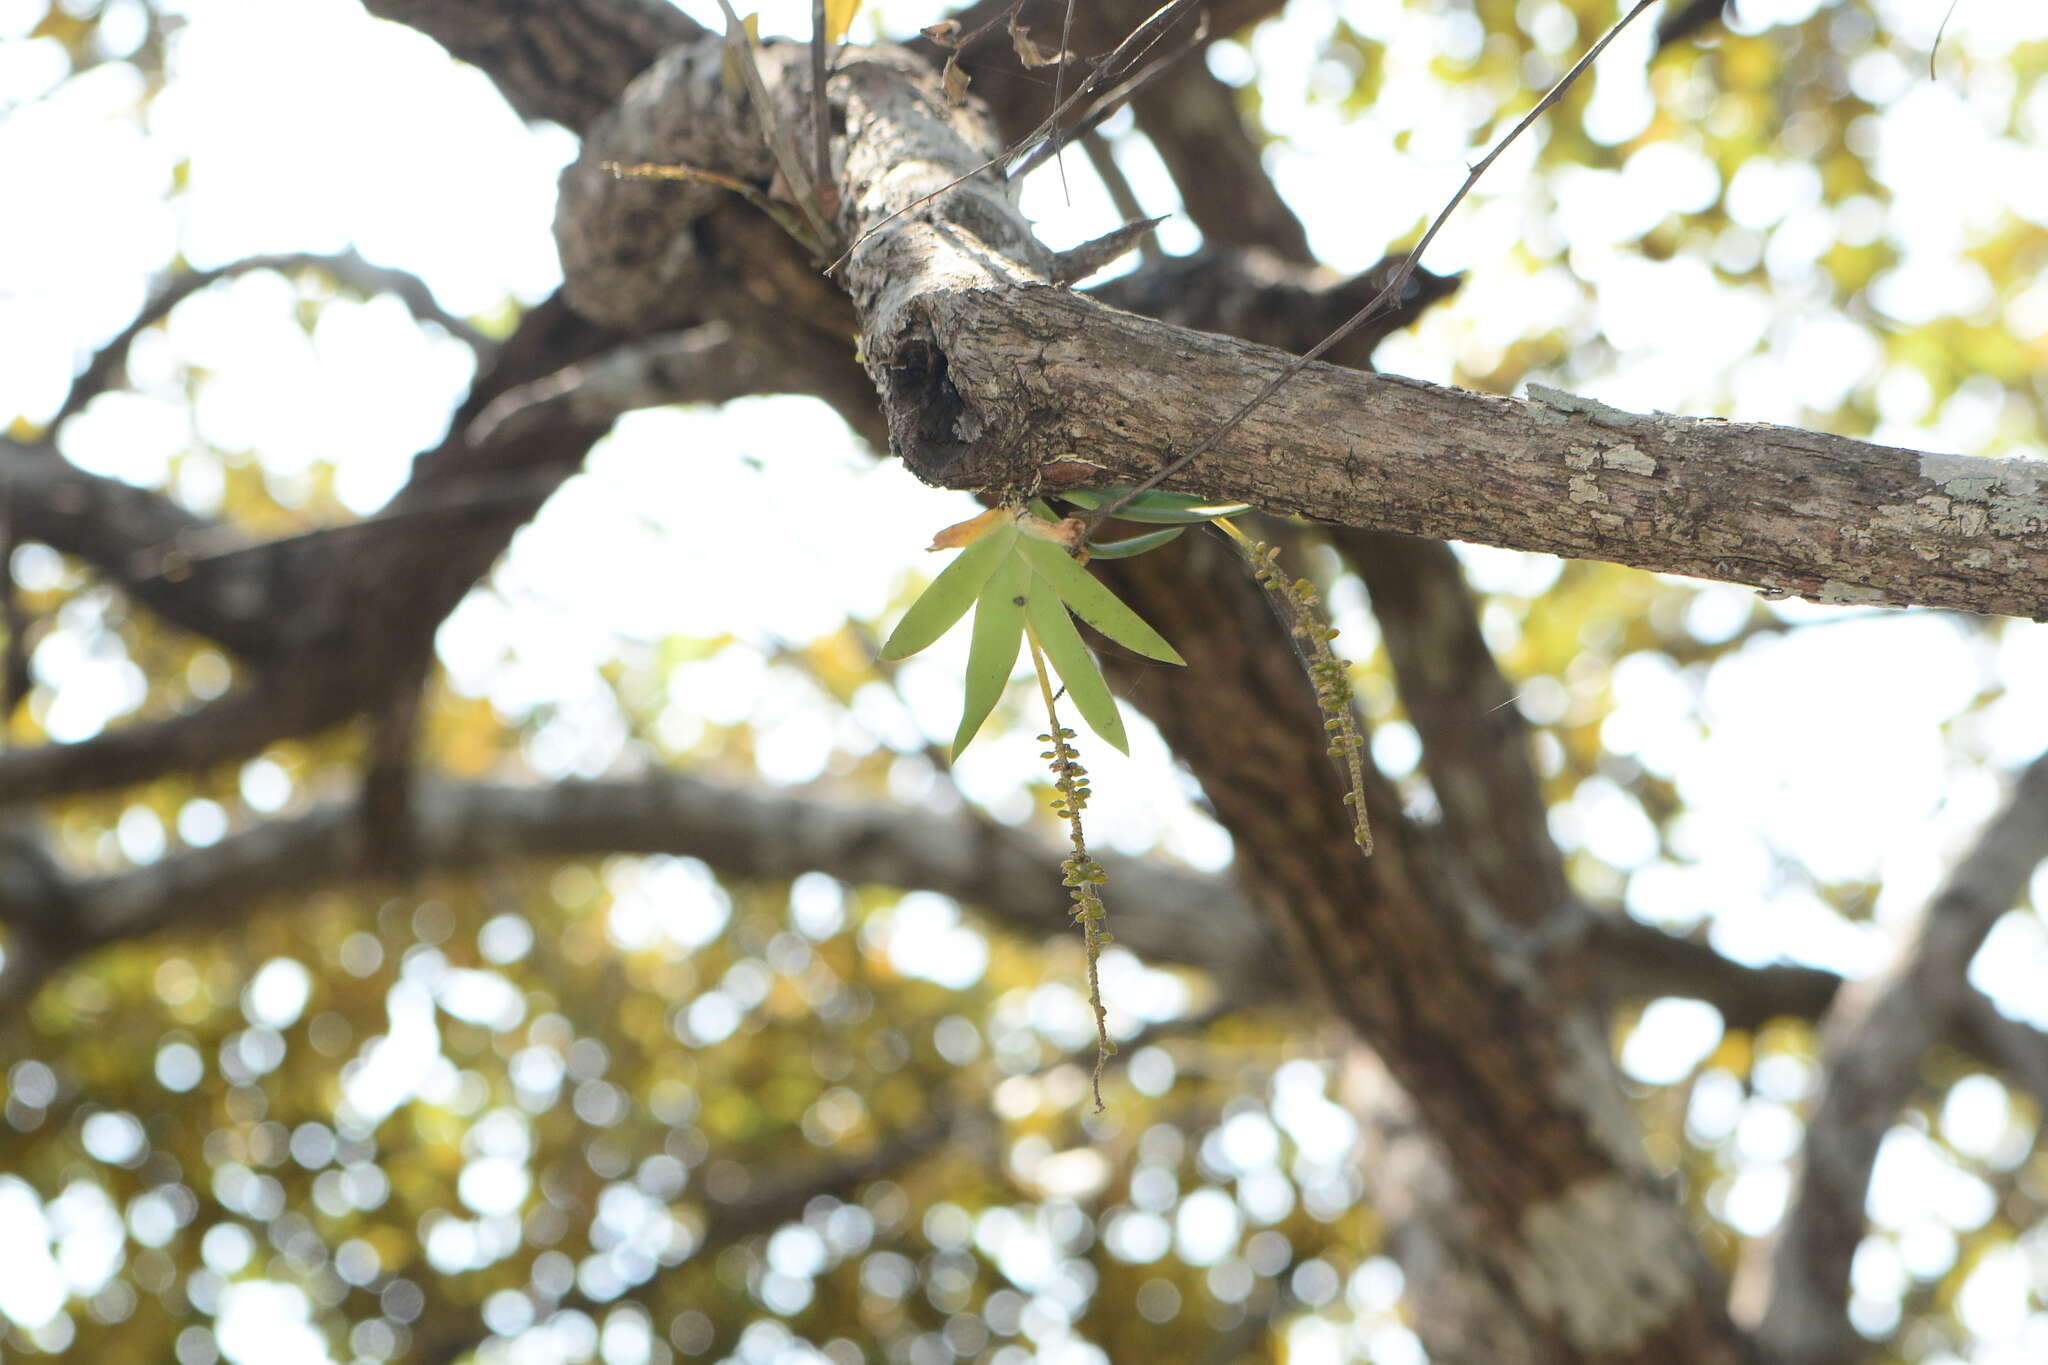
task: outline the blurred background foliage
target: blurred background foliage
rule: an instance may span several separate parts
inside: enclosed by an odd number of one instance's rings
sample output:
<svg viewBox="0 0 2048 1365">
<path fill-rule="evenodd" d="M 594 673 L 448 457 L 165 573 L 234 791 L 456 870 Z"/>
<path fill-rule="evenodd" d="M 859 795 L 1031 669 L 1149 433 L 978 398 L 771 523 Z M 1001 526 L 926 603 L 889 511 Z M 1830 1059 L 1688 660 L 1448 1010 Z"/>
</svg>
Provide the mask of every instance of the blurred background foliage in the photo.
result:
<svg viewBox="0 0 2048 1365">
<path fill-rule="evenodd" d="M 1100 1118 L 1084 1102 L 1089 1027 L 1077 944 L 1022 937 L 932 894 L 804 876 L 791 883 L 723 879 L 695 860 L 622 856 L 293 896 L 90 955 L 0 1023 L 6 1082 L 0 1145 L 1 1350 L 102 1362 L 553 1360 L 1100 1361 L 1419 1360 L 1344 1109 L 1344 1040 L 1300 1008 L 1235 1009 L 1200 977 L 1110 954 L 1106 988 L 1124 1047 Z M 1928 85 L 1925 31 L 1894 32 L 1890 11 L 1853 1 L 1761 7 L 1629 68 L 1620 55 L 1566 99 L 1475 212 L 1512 215 L 1512 257 L 1475 262 L 1464 295 L 1382 350 L 1382 363 L 1505 393 L 1533 374 L 1580 389 L 1629 359 L 1607 305 L 1639 263 L 1686 263 L 1708 294 L 1751 319 L 1735 352 L 1687 361 L 1668 404 L 1747 414 L 1759 379 L 1833 344 L 1854 353 L 1841 382 L 1777 388 L 1770 416 L 1857 434 L 1921 430 L 1923 442 L 1979 453 L 2040 453 L 2048 394 L 2048 233 L 2038 199 L 1926 245 L 1878 169 L 1880 116 Z M 1538 730 L 1542 770 L 1581 891 L 1705 933 L 1709 911 L 1665 915 L 1640 888 L 1698 863 L 1719 826 L 1691 829 L 1672 758 L 1707 743 L 1712 670 L 1761 639 L 1864 622 L 1601 566 L 1474 552 L 1487 632 Z M 1285 153 L 1268 77 L 1306 87 L 1291 107 L 1341 127 L 1371 119 L 1397 158 L 1427 138 L 1475 144 L 1563 70 L 1616 13 L 1593 0 L 1295 6 L 1286 39 L 1313 38 L 1307 71 L 1274 67 L 1262 32 L 1240 35 L 1212 60 Z M 2038 1315 L 2048 1256 L 2037 1232 L 2048 1179 L 2028 1101 L 1952 1057 L 1909 1122 L 1944 1175 L 1943 1214 L 1884 1231 L 1857 1281 L 1859 1322 L 1898 1360 L 1988 1359 L 1984 1327 Z M 1671 1172 L 1714 1259 L 1737 1277 L 1774 1216 L 1815 1074 L 1815 1039 L 1798 1020 L 1742 1032 L 1667 1000 L 1619 1014 L 1614 1031 L 1656 1161 Z M 844 799 L 959 802 L 923 744 L 873 728 L 894 683 L 871 663 L 877 620 L 781 645 L 727 635 L 622 643 L 602 671 L 618 755 L 734 778 L 756 771 L 755 727 L 686 714 L 716 662 L 799 697 L 824 740 L 814 785 Z M 71 689 L 115 690 L 114 722 L 179 713 L 231 685 L 229 660 L 157 625 L 77 564 L 24 544 L 12 564 L 33 629 L 34 688 L 8 725 L 10 745 L 44 742 Z M 278 746 L 250 764 L 62 802 L 47 813 L 60 852 L 85 873 L 117 874 L 352 790 L 365 737 L 348 731 Z M 146 125 L 184 16 L 138 0 L 0 4 L 0 117 L 13 118 L 74 82 L 119 78 Z M 441 678 L 428 693 L 421 766 L 455 778 L 556 776 L 566 703 L 505 704 Z M 165 486 L 260 534 L 352 520 L 331 462 L 287 469 L 193 437 Z M 1974 44 L 1952 36 L 1933 81 L 2042 166 L 2048 41 Z M 1381 768 L 1430 800 L 1359 588 L 1312 554 L 1347 629 Z M 1948 720 L 1951 773 L 2000 758 L 1997 668 Z M 1870 875 L 1821 876 L 1788 851 L 1769 870 L 1849 925 L 1872 916 Z M 359 299 L 310 270 L 262 287 L 308 333 Z M 1653 112 L 1620 139 L 1597 116 L 1605 86 L 1642 83 Z M 194 401 L 219 378 L 198 357 L 152 360 L 157 387 Z M 1954 620 L 1938 638 L 1997 659 L 2012 623 Z M 1670 697 L 1666 733 L 1616 719 L 1629 692 Z M 1590 244 L 1571 229 L 1590 185 L 1610 230 Z M 473 323 L 499 334 L 520 305 L 511 293 Z M 27 439 L 48 413 L 0 413 Z M 174 212 L 187 189 L 183 163 L 161 192 Z M 1400 205 L 1418 229 L 1438 200 Z"/>
</svg>

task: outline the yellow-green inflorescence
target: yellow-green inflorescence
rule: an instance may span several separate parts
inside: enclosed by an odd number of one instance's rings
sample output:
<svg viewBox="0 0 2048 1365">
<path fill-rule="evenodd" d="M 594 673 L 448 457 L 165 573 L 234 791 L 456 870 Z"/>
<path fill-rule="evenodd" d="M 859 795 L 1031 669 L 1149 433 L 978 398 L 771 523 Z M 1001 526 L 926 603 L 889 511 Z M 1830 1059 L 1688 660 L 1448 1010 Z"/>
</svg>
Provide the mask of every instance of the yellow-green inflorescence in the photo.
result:
<svg viewBox="0 0 2048 1365">
<path fill-rule="evenodd" d="M 1365 744 L 1356 724 L 1348 664 L 1331 650 L 1331 642 L 1341 633 L 1319 615 L 1320 596 L 1306 577 L 1289 579 L 1278 565 L 1279 548 L 1251 540 L 1227 520 L 1218 519 L 1215 523 L 1236 543 L 1249 561 L 1259 584 L 1283 604 L 1290 619 L 1290 629 L 1311 681 L 1330 743 L 1327 753 L 1343 767 L 1349 788 L 1343 800 L 1352 810 L 1355 840 L 1362 852 L 1370 856 L 1374 847 L 1365 799 L 1362 750 Z"/>
<path fill-rule="evenodd" d="M 1102 1113 L 1101 1077 L 1108 1059 L 1117 1049 L 1108 1036 L 1099 980 L 1099 960 L 1102 949 L 1113 941 L 1106 928 L 1107 911 L 1098 888 L 1108 881 L 1107 875 L 1088 850 L 1081 816 L 1091 795 L 1088 774 L 1072 741 L 1077 732 L 1059 725 L 1051 683 L 1034 637 L 1032 650 L 1051 729 L 1037 738 L 1051 747 L 1041 752 L 1052 770 L 1056 792 L 1051 809 L 1067 823 L 1072 851 L 1062 864 L 1063 880 L 1073 902 L 1073 918 L 1082 928 L 1087 967 L 1090 1006 L 1094 1015 L 1097 1037 L 1097 1052 L 1091 1080 L 1095 1110 Z"/>
</svg>

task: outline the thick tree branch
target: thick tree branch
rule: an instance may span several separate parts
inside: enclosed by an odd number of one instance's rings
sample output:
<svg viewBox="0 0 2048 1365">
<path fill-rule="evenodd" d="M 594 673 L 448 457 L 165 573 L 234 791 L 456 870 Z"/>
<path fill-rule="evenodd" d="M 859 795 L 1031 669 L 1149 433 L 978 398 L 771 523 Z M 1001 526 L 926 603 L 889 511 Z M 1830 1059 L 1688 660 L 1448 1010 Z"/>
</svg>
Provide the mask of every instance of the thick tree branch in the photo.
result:
<svg viewBox="0 0 2048 1365">
<path fill-rule="evenodd" d="M 631 79 L 662 49 L 704 37 L 706 30 L 665 0 L 578 0 L 574 3 L 535 4 L 530 0 L 365 0 L 365 7 L 376 16 L 411 26 L 434 38 L 458 58 L 481 68 L 494 80 L 510 105 L 526 119 L 552 119 L 579 133 L 617 98 Z"/>
<path fill-rule="evenodd" d="M 86 561 L 134 598 L 171 623 L 222 644 L 244 659 L 261 660 L 278 648 L 259 601 L 204 591 L 187 582 L 183 567 L 194 554 L 217 552 L 248 544 L 234 529 L 194 515 L 164 495 L 78 469 L 47 444 L 22 444 L 0 436 L 0 497 L 7 499 L 16 539 L 40 542 Z"/>
<path fill-rule="evenodd" d="M 1845 981 L 1827 969 L 1786 963 L 1750 967 L 1724 957 L 1706 943 L 1668 933 L 1616 911 L 1589 915 L 1584 946 L 1583 984 L 1618 1000 L 1675 996 L 1698 999 L 1714 1005 L 1728 1028 L 1754 1030 L 1777 1018 L 1820 1019 Z"/>
<path fill-rule="evenodd" d="M 1831 1009 L 1822 1032 L 1822 1084 L 1807 1129 L 1799 1181 L 1780 1230 L 1772 1264 L 1771 1294 L 1758 1334 L 1776 1358 L 1792 1365 L 1849 1365 L 1865 1347 L 1846 1320 L 1851 1260 L 1863 1234 L 1866 1191 L 1881 1138 L 1921 1083 L 1921 1062 L 1929 1047 L 1954 1025 L 1971 992 L 1964 974 L 1994 922 L 2020 900 L 2032 869 L 2048 856 L 2048 755 L 2022 774 L 2007 805 L 1955 867 L 1889 972 L 1847 988 Z"/>
<path fill-rule="evenodd" d="M 659 853 L 698 857 L 729 875 L 781 879 L 816 869 L 848 881 L 937 890 L 978 906 L 1020 932 L 1050 936 L 1071 931 L 1070 904 L 1056 874 L 1061 854 L 1053 843 L 967 813 L 937 817 L 931 811 L 837 803 L 668 775 L 637 782 L 567 782 L 547 787 L 421 785 L 406 814 L 413 870 L 424 873 L 470 872 L 511 859 Z M 198 928 L 247 913 L 257 901 L 288 894 L 295 897 L 358 880 L 369 856 L 352 802 L 264 825 L 134 871 L 72 883 L 61 902 L 20 893 L 14 914 L 63 927 L 67 940 L 86 947 L 158 932 Z M 1290 980 L 1271 941 L 1229 882 L 1151 860 L 1136 860 L 1100 855 L 1116 886 L 1118 939 L 1150 960 L 1202 967 L 1215 974 L 1225 998 L 1237 1003 L 1285 994 Z"/>
<path fill-rule="evenodd" d="M 2048 470 L 2037 461 L 1932 455 L 1786 427 L 1626 414 L 1553 390 L 1525 402 L 1319 365 L 1309 368 L 1171 487 L 1352 526 L 1479 542 L 1745 584 L 1831 603 L 1935 606 L 2048 619 Z M 1003 490 L 1051 480 L 1137 481 L 1200 441 L 1288 360 L 1284 354 L 1120 314 L 1048 285 L 973 269 L 971 255 L 917 224 L 897 235 L 923 238 L 873 255 L 865 353 L 884 397 L 895 449 L 922 477 L 945 486 Z"/>
<path fill-rule="evenodd" d="M 853 430 L 877 442 L 887 439 L 869 389 L 853 363 L 850 348 L 819 333 L 793 328 L 781 334 L 782 351 L 771 359 L 758 348 L 735 343 L 734 327 L 717 321 L 684 332 L 663 333 L 625 344 L 500 395 L 473 422 L 466 436 L 473 445 L 513 437 L 550 424 L 608 425 L 629 411 L 681 403 L 714 403 L 759 390 L 764 380 L 786 379 L 830 402 Z"/>
<path fill-rule="evenodd" d="M 266 680 L 173 718 L 119 726 L 85 740 L 0 752 L 0 806 L 143 782 L 177 770 L 201 771 L 216 764 L 252 756 L 274 741 L 322 729 L 354 713 L 362 679 L 337 670 L 322 673 L 309 668 L 284 680 Z"/>
</svg>

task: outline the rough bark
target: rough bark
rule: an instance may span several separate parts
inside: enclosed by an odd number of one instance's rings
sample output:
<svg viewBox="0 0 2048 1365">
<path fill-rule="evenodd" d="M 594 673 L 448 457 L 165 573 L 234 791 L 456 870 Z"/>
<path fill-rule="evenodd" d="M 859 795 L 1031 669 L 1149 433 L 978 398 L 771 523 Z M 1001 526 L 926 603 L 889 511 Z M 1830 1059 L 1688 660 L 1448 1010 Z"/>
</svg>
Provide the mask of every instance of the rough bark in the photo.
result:
<svg viewBox="0 0 2048 1365">
<path fill-rule="evenodd" d="M 1490 544 L 1757 586 L 1770 594 L 1846 604 L 1941 607 L 2048 619 L 2048 470 L 2037 461 L 1933 455 L 1792 428 L 1623 412 L 1549 389 L 1528 402 L 1312 364 L 1198 462 L 1165 486 L 1350 526 Z M 895 449 L 921 476 L 942 485 L 992 490 L 1142 480 L 1202 442 L 1290 360 L 1284 353 L 1161 325 L 1029 279 L 964 278 L 957 256 L 935 232 L 920 246 L 874 256 L 873 275 L 894 281 L 895 307 L 866 310 L 865 352 L 883 390 Z"/>
</svg>

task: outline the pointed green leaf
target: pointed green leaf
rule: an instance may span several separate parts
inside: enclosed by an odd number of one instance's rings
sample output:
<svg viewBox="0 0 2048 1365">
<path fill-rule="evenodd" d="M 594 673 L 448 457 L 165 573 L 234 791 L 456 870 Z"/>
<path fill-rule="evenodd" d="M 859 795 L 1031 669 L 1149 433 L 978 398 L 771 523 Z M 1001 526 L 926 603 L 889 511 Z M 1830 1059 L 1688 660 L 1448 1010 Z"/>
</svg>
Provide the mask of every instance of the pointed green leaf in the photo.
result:
<svg viewBox="0 0 2048 1365">
<path fill-rule="evenodd" d="M 1067 609 L 1043 578 L 1034 573 L 1027 589 L 1026 617 L 1036 640 L 1066 688 L 1069 698 L 1095 733 L 1122 753 L 1129 754 L 1128 741 L 1117 705 L 1096 662 L 1073 625 Z"/>
<path fill-rule="evenodd" d="M 985 584 L 977 602 L 966 675 L 966 693 L 962 719 L 951 750 L 956 758 L 976 735 L 1005 688 L 1017 658 L 1022 638 L 1025 600 L 1030 573 L 1025 561 L 1014 553 L 1005 554 Z"/>
<path fill-rule="evenodd" d="M 1143 655 L 1169 663 L 1184 664 L 1184 660 L 1163 637 L 1075 561 L 1057 543 L 1023 535 L 1017 543 L 1022 554 L 1072 611 L 1102 634 Z"/>
<path fill-rule="evenodd" d="M 946 633 L 965 613 L 997 567 L 1005 560 L 1018 532 L 1006 526 L 982 537 L 965 547 L 914 602 L 882 648 L 881 658 L 888 661 L 903 659 L 922 650 Z"/>
<path fill-rule="evenodd" d="M 1112 542 L 1089 542 L 1085 547 L 1092 559 L 1119 559 L 1131 557 L 1159 547 L 1178 537 L 1186 528 L 1182 526 L 1174 526 L 1162 530 Z"/>
<path fill-rule="evenodd" d="M 1220 503 L 1192 494 L 1150 490 L 1119 508 L 1115 515 L 1118 519 L 1152 524 L 1189 524 L 1237 514 L 1249 510 L 1249 503 Z M 1128 491 L 1129 485 L 1116 485 L 1098 489 L 1069 489 L 1057 495 L 1063 499 L 1087 510 L 1095 510 L 1109 505 Z"/>
</svg>

